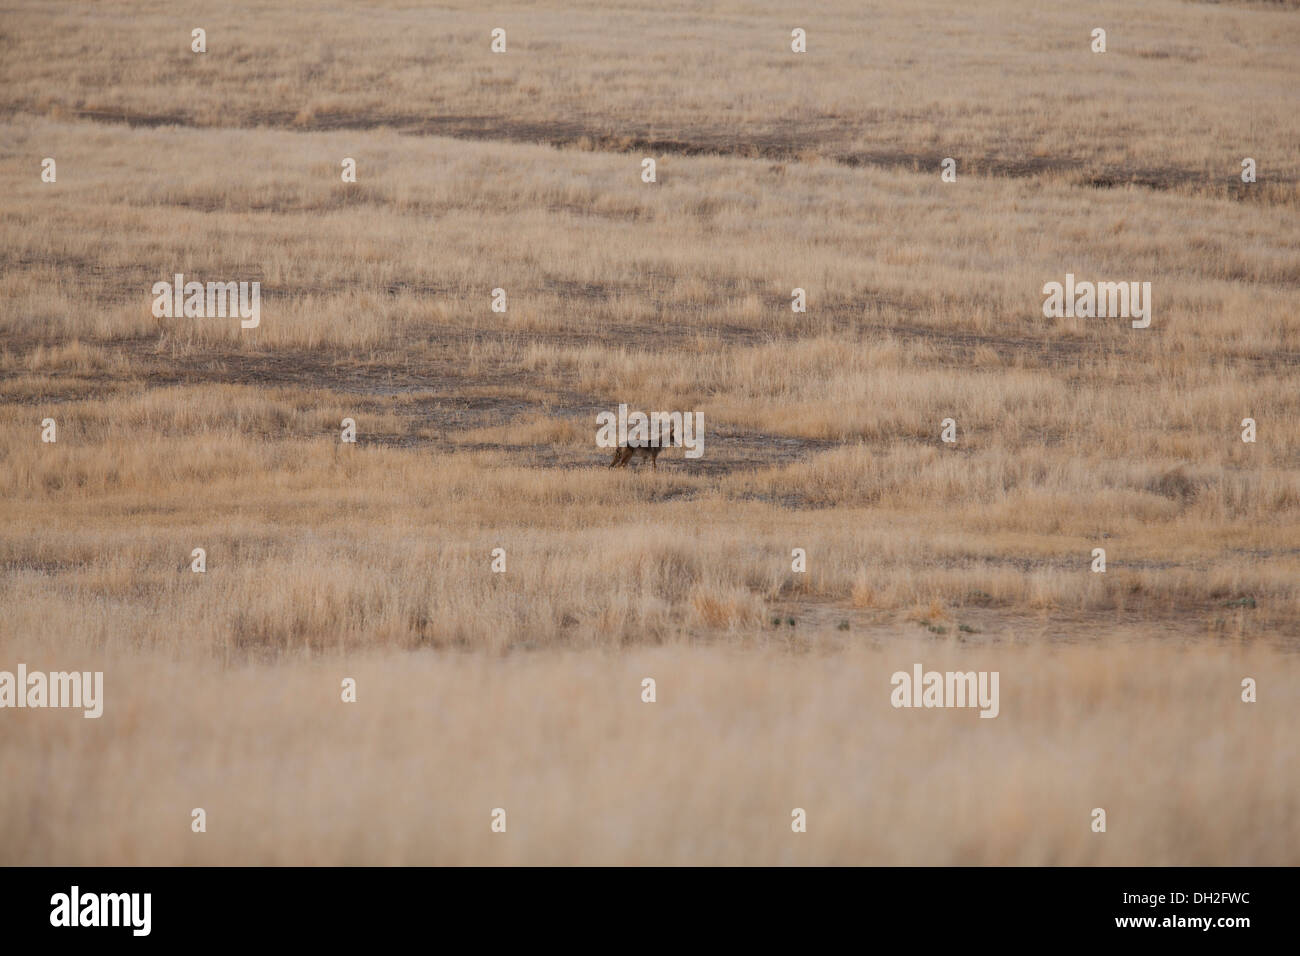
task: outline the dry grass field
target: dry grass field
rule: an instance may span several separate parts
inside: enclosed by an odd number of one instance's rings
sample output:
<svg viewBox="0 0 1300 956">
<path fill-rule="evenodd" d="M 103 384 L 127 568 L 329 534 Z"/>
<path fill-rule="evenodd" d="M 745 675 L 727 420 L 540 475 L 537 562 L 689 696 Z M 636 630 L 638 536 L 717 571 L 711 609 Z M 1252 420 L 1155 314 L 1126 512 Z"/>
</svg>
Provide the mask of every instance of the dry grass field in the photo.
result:
<svg viewBox="0 0 1300 956">
<path fill-rule="evenodd" d="M 517 10 L 393 3 L 321 8 L 303 3 L 122 3 L 14 2 L 0 15 L 0 670 L 104 670 L 105 713 L 0 710 L 0 863 L 1297 864 L 1300 856 L 1300 194 L 1300 11 L 1295 3 L 983 4 L 835 0 L 807 19 L 775 4 L 530 4 Z M 595 442 L 596 414 L 619 406 L 703 412 L 704 454 L 616 472 Z M 891 708 L 890 674 L 925 667 L 1001 672 L 1002 713 Z M 1119 318 L 1044 318 L 1042 286 L 1066 276 L 1152 283 L 1150 328 Z M 179 273 L 198 281 L 260 281 L 262 319 L 154 318 L 152 286 Z M 191 808 L 208 810 L 208 833 L 190 833 Z M 509 810 L 507 833 L 488 830 L 493 807 Z M 791 808 L 808 810 L 808 833 L 791 833 Z M 1108 833 L 1090 832 L 1092 808 L 1107 808 Z M 1259 680 L 1259 702 L 1241 702 L 1242 678 Z M 808 53 L 790 52 L 792 28 L 808 30 Z M 507 29 L 507 53 L 489 52 L 492 28 Z M 357 678 L 358 702 L 340 701 L 342 677 Z M 207 30 L 207 53 L 190 52 L 192 28 Z M 1107 53 L 1088 49 L 1096 26 L 1108 30 Z M 957 182 L 940 181 L 942 158 L 957 159 Z M 1257 160 L 1258 182 L 1241 182 L 1242 158 Z M 657 183 L 641 182 L 642 158 L 657 160 Z M 644 676 L 659 683 L 655 704 L 640 701 Z"/>
</svg>

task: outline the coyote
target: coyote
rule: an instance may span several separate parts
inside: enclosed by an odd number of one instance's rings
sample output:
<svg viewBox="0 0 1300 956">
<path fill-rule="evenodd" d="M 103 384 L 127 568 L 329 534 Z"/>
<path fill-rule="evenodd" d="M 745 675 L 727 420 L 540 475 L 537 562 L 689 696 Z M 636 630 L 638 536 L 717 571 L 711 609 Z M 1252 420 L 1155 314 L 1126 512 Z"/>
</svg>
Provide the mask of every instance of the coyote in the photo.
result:
<svg viewBox="0 0 1300 956">
<path fill-rule="evenodd" d="M 668 441 L 665 443 L 661 441 L 658 445 L 626 445 L 615 448 L 613 458 L 609 467 L 626 467 L 627 463 L 635 456 L 649 457 L 652 462 L 652 470 L 657 471 L 657 457 L 666 447 L 675 444 L 673 424 L 671 419 L 668 423 Z M 661 429 L 659 437 L 662 439 L 663 433 Z"/>
</svg>

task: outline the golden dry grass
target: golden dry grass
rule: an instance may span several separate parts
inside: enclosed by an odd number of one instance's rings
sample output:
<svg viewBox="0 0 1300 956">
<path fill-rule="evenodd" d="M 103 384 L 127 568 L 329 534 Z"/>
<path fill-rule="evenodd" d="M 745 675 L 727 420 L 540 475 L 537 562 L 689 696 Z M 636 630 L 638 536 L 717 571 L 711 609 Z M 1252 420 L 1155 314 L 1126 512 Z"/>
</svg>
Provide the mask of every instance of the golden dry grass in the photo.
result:
<svg viewBox="0 0 1300 956">
<path fill-rule="evenodd" d="M 1300 751 L 1294 733 L 1296 657 L 1242 647 L 1181 649 L 1116 641 L 1107 646 L 970 648 L 952 641 L 897 638 L 830 655 L 713 648 L 512 655 L 505 659 L 453 654 L 366 655 L 220 670 L 119 649 L 100 658 L 69 655 L 104 667 L 108 707 L 99 721 L 28 711 L 5 715 L 23 745 L 0 750 L 5 787 L 0 788 L 0 833 L 9 863 L 146 864 L 845 864 L 1164 865 L 1295 864 L 1300 805 L 1293 777 Z M 969 710 L 895 710 L 888 704 L 890 674 L 915 662 L 942 669 L 1000 669 L 1002 714 L 990 721 Z M 1240 678 L 1260 679 L 1260 703 L 1239 702 Z M 343 676 L 357 679 L 357 704 L 338 701 Z M 207 811 L 207 833 L 189 831 L 194 806 Z M 791 833 L 791 810 L 807 811 L 807 833 Z M 1107 810 L 1107 833 L 1089 829 L 1094 807 Z M 644 677 L 657 681 L 657 702 L 639 700 Z M 490 832 L 490 813 L 505 808 L 507 832 Z"/>
<path fill-rule="evenodd" d="M 1295 11 L 1279 5 L 1103 4 L 1082 13 L 1019 4 L 838 6 L 800 23 L 776 6 L 568 12 L 541 4 L 506 14 L 379 4 L 360 14 L 277 4 L 152 8 L 133 1 L 92 7 L 16 5 L 0 19 L 0 185 L 0 668 L 104 667 L 109 677 L 105 718 L 7 711 L 0 718 L 0 862 L 1202 863 L 1295 863 L 1295 643 L 1300 634 L 1300 350 Z M 619 404 L 704 411 L 705 457 L 662 456 L 658 473 L 607 471 L 594 416 Z M 1002 671 L 1004 715 L 891 710 L 886 678 L 913 661 Z M 151 285 L 174 275 L 262 282 L 262 322 L 153 319 Z M 1064 276 L 1152 281 L 1154 321 L 1043 318 L 1041 286 Z M 663 673 L 661 704 L 640 704 L 639 677 Z M 1238 701 L 1241 676 L 1268 676 L 1258 705 Z M 361 677 L 362 703 L 337 703 L 343 673 Z M 510 836 L 493 840 L 486 812 L 509 806 Z M 213 832 L 190 837 L 189 807 L 208 806 Z M 791 844 L 790 807 L 810 810 L 810 833 Z M 1087 813 L 1112 806 L 1112 833 L 1090 834 Z M 809 57 L 787 54 L 794 25 L 809 29 Z M 510 54 L 487 53 L 488 30 L 507 26 Z M 209 54 L 188 53 L 189 29 L 208 28 Z M 1110 53 L 1086 51 L 1094 25 L 1108 27 Z M 1260 161 L 1259 184 L 1236 180 L 1243 155 Z M 639 182 L 642 155 L 659 158 L 659 183 Z M 940 183 L 938 159 L 958 157 L 959 182 Z M 358 445 L 339 444 L 342 418 L 357 420 Z M 340 182 L 342 157 L 358 159 L 359 183 Z M 207 574 L 187 570 L 192 548 L 208 550 Z M 938 441 L 945 417 L 958 420 L 958 445 Z M 44 156 L 58 159 L 58 183 L 39 181 Z M 1107 573 L 1090 573 L 1092 548 L 1107 549 Z M 790 311 L 794 286 L 808 290 L 808 313 Z M 791 549 L 807 550 L 808 573 L 791 573 Z M 508 289 L 508 312 L 489 310 L 494 287 Z M 1240 441 L 1242 418 L 1258 420 L 1258 442 Z M 57 419 L 58 443 L 39 441 L 44 418 Z"/>
</svg>

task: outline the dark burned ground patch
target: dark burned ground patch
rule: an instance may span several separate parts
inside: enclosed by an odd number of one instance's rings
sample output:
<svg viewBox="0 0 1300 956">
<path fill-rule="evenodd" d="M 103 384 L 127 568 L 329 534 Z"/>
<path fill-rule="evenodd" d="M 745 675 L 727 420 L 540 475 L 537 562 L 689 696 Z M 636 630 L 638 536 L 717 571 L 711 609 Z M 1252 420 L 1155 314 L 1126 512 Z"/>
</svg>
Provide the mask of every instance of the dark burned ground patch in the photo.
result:
<svg viewBox="0 0 1300 956">
<path fill-rule="evenodd" d="M 850 167 L 933 172 L 952 151 L 895 149 L 853 150 L 844 145 L 861 129 L 861 118 L 820 117 L 787 120 L 778 127 L 745 132 L 694 125 L 669 134 L 631 121 L 612 128 L 609 122 L 587 117 L 570 120 L 522 121 L 515 117 L 496 115 L 428 116 L 406 113 L 379 114 L 342 112 L 318 113 L 304 120 L 295 110 L 246 110 L 222 127 L 279 129 L 302 132 L 391 129 L 406 135 L 537 144 L 594 151 L 687 156 L 714 156 L 759 159 L 783 163 L 818 157 Z M 1094 166 L 1080 159 L 1028 156 L 1026 150 L 1003 149 L 979 155 L 963 149 L 960 161 L 963 174 L 1015 179 L 1060 174 L 1077 184 L 1097 188 L 1139 187 L 1154 190 L 1213 190 L 1225 198 L 1241 201 L 1261 201 L 1266 191 L 1271 203 L 1295 194 L 1295 182 L 1261 183 L 1250 189 L 1237 189 L 1233 183 L 1189 167 L 1169 166 L 1135 169 Z M 186 112 L 152 113 L 124 108 L 68 110 L 78 119 L 146 128 L 175 127 L 210 128 Z M 12 107 L 0 113 L 5 120 L 23 112 Z"/>
<path fill-rule="evenodd" d="M 1083 167 L 1081 163 L 1064 158 L 1029 157 L 1025 158 L 990 156 L 968 158 L 964 156 L 959 158 L 959 173 L 965 175 L 978 175 L 1009 178 L 1029 178 L 1049 173 L 1076 171 Z M 895 149 L 850 152 L 833 157 L 839 162 L 851 168 L 871 167 L 918 172 L 937 173 L 943 160 L 953 155 L 951 151 L 931 151 L 911 152 Z"/>
<path fill-rule="evenodd" d="M 136 387 L 157 388 L 219 384 L 309 392 L 318 404 L 323 393 L 358 414 L 392 415 L 406 423 L 401 433 L 362 433 L 357 444 L 415 449 L 442 446 L 467 451 L 486 450 L 518 453 L 521 464 L 546 468 L 605 467 L 611 454 L 592 445 L 589 449 L 542 442 L 521 444 L 458 441 L 456 434 L 541 417 L 565 418 L 595 431 L 596 413 L 617 407 L 616 399 L 601 400 L 543 375 L 524 373 L 513 367 L 467 377 L 455 355 L 464 339 L 487 336 L 483 330 L 457 330 L 440 341 L 443 353 L 386 351 L 359 355 L 322 349 L 236 352 L 215 347 L 162 351 L 152 337 L 103 344 L 125 350 L 131 358 L 130 371 L 96 371 L 92 382 L 75 373 L 61 373 L 48 394 L 27 394 L 21 405 L 99 398 L 116 390 Z M 659 458 L 659 467 L 712 478 L 737 470 L 763 468 L 796 460 L 837 444 L 710 424 L 706 431 L 704 457 L 684 460 L 682 448 L 669 449 Z M 650 466 L 639 461 L 629 466 L 634 471 Z"/>
<path fill-rule="evenodd" d="M 838 651 L 850 646 L 889 647 L 902 638 L 933 640 L 939 648 L 957 644 L 993 646 L 1004 644 L 1082 644 L 1096 640 L 1144 642 L 1154 640 L 1179 644 L 1199 644 L 1209 639 L 1231 644 L 1239 639 L 1225 623 L 1223 611 L 1215 606 L 1182 602 L 1172 608 L 1168 601 L 1126 602 L 1124 609 L 1082 610 L 1055 608 L 1030 613 L 1012 606 L 990 606 L 970 601 L 948 604 L 943 615 L 932 620 L 910 618 L 904 611 L 856 608 L 848 602 L 782 593 L 769 603 L 764 622 L 746 639 L 761 642 L 779 642 L 796 651 Z M 1283 629 L 1266 627 L 1256 621 L 1258 632 L 1251 640 L 1294 651 L 1293 639 Z"/>
<path fill-rule="evenodd" d="M 547 391 L 543 402 L 508 396 L 468 395 L 458 392 L 459 382 L 439 381 L 433 387 L 447 390 L 433 395 L 427 387 L 420 394 L 383 401 L 372 398 L 358 405 L 359 410 L 383 412 L 400 417 L 408 424 L 405 433 L 367 436 L 361 443 L 413 449 L 440 447 L 450 452 L 497 452 L 512 455 L 518 464 L 543 468 L 608 468 L 613 452 L 594 446 L 597 413 L 615 408 L 616 401 L 596 401 L 592 396 L 571 390 L 555 389 Z M 839 442 L 784 436 L 756 430 L 709 423 L 705 430 L 704 453 L 700 458 L 687 459 L 683 448 L 668 448 L 659 456 L 657 468 L 644 458 L 635 458 L 626 470 L 638 474 L 656 471 L 702 478 L 717 478 L 735 471 L 759 470 L 789 464 L 835 446 Z M 520 443 L 463 440 L 459 434 L 477 429 L 530 421 L 538 416 L 565 419 L 592 433 L 593 443 L 585 446 L 541 441 Z M 785 501 L 791 507 L 807 507 L 807 501 Z"/>
<path fill-rule="evenodd" d="M 932 351 L 915 362 L 933 368 L 973 368 L 977 349 L 991 350 L 1002 364 L 1051 370 L 1069 380 L 1087 378 L 1088 368 L 1118 356 L 1139 357 L 1131 342 L 1119 333 L 1104 340 L 1037 335 L 1027 322 L 1023 334 L 995 335 L 898 320 L 918 313 L 916 307 L 884 297 L 872 298 L 866 314 L 860 304 L 834 301 L 823 306 L 824 320 L 812 330 L 789 326 L 770 329 L 718 323 L 704 327 L 693 321 L 645 323 L 600 323 L 567 330 L 526 330 L 449 326 L 412 329 L 402 341 L 370 349 L 233 347 L 221 342 L 206 344 L 168 335 L 81 341 L 127 361 L 108 368 L 61 368 L 27 374 L 46 380 L 8 399 L 8 404 L 28 406 L 86 399 L 129 388 L 219 384 L 335 392 L 362 412 L 391 413 L 410 421 L 409 434 L 373 440 L 405 446 L 440 440 L 448 433 L 505 424 L 529 415 L 572 417 L 585 423 L 618 403 L 614 397 L 593 396 L 565 386 L 563 373 L 529 372 L 510 360 L 480 364 L 471 378 L 465 371 L 463 355 L 475 346 L 503 346 L 518 353 L 535 344 L 568 349 L 600 344 L 662 359 L 688 347 L 740 348 L 800 340 L 808 335 L 842 335 L 846 343 L 870 345 L 876 335 L 929 345 Z M 707 473 L 771 461 L 783 453 L 800 455 L 835 444 L 751 433 L 724 434 L 711 424 L 709 435 L 726 438 L 735 455 L 716 460 L 717 446 L 693 464 Z M 1276 353 L 1224 359 L 1224 366 L 1258 369 L 1300 365 L 1300 353 Z M 64 344 L 36 335 L 6 334 L 1 343 L 21 373 L 22 360 L 40 345 Z"/>
</svg>

